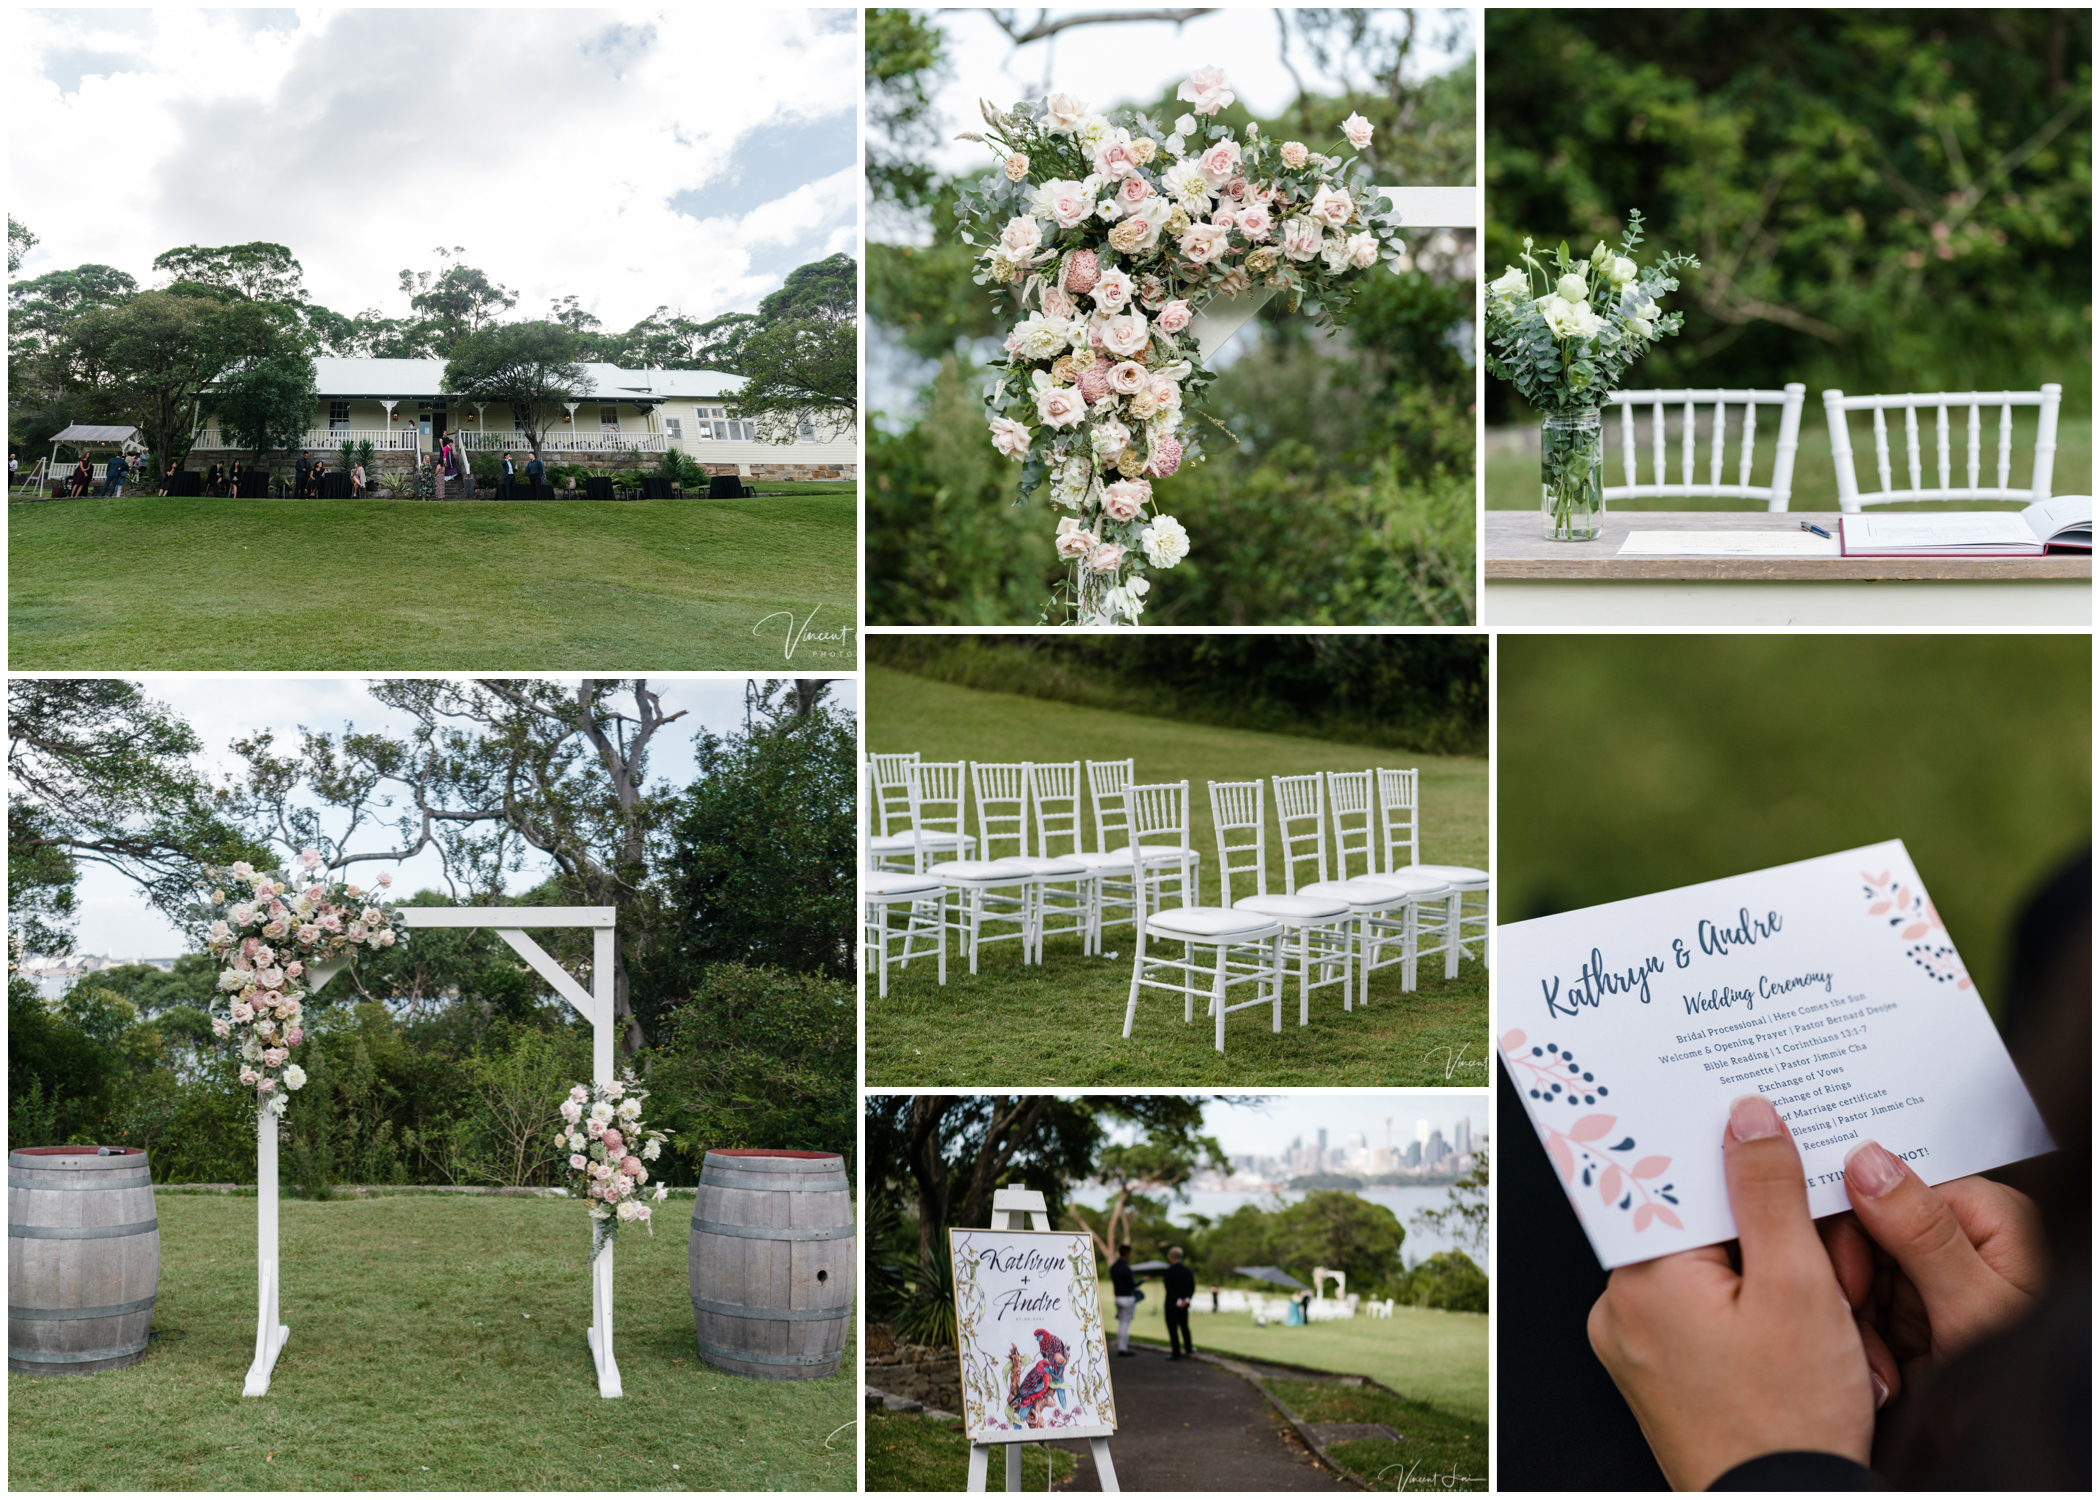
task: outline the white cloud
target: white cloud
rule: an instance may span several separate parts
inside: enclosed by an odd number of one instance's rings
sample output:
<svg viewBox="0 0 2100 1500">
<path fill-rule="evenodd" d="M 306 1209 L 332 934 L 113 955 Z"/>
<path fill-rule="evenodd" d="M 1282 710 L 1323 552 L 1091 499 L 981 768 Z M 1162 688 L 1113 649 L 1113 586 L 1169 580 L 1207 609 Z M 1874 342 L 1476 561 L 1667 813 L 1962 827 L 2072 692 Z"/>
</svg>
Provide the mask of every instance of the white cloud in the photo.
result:
<svg viewBox="0 0 2100 1500">
<path fill-rule="evenodd" d="M 521 294 L 515 316 L 540 315 L 556 296 L 574 294 L 611 329 L 623 329 L 664 303 L 698 316 L 751 307 L 797 263 L 857 246 L 858 184 L 840 162 L 806 150 L 768 158 L 761 182 L 737 182 L 737 213 L 708 223 L 670 207 L 674 195 L 716 193 L 774 138 L 818 133 L 851 148 L 860 68 L 858 32 L 836 12 L 743 7 L 650 10 L 14 11 L 6 70 L 12 140 L 10 212 L 42 237 L 24 275 L 92 261 L 116 265 L 150 285 L 152 257 L 179 244 L 285 243 L 302 262 L 310 295 L 338 311 L 406 313 L 397 271 L 435 267 L 434 245 L 465 246 L 467 261 Z"/>
</svg>

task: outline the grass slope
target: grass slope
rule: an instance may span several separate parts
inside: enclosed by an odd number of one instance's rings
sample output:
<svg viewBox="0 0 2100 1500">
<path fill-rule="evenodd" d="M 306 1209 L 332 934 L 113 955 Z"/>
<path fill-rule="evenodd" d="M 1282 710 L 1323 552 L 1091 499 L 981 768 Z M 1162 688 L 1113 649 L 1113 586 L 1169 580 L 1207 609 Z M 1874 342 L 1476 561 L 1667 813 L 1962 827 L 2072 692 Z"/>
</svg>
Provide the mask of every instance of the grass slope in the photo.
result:
<svg viewBox="0 0 2100 1500">
<path fill-rule="evenodd" d="M 674 1197 L 658 1215 L 655 1235 L 623 1233 L 617 1251 L 615 1348 L 626 1394 L 618 1404 L 601 1401 L 584 1335 L 590 1317 L 587 1222 L 576 1202 L 420 1195 L 281 1205 L 283 1319 L 292 1331 L 265 1398 L 243 1399 L 241 1381 L 254 1352 L 255 1200 L 165 1193 L 157 1195 L 163 1258 L 155 1330 L 183 1336 L 158 1340 L 136 1367 L 72 1380 L 9 1376 L 8 1477 L 13 1490 L 849 1490 L 855 1487 L 856 1352 L 849 1342 L 841 1374 L 819 1382 L 756 1382 L 717 1372 L 697 1361 L 686 1265 L 689 1208 Z"/>
<path fill-rule="evenodd" d="M 846 630 L 845 640 L 807 640 L 793 654 L 796 670 L 852 670 L 856 608 L 855 501 L 850 492 L 734 501 L 546 502 L 272 501 L 120 499 L 18 504 L 10 509 L 10 667 L 39 670 L 683 670 L 785 668 L 786 617 L 755 630 L 763 616 L 789 610 L 815 634 Z"/>
<path fill-rule="evenodd" d="M 869 1491 L 931 1491 L 957 1493 L 966 1490 L 970 1444 L 959 1421 L 933 1423 L 916 1413 L 868 1412 L 865 1488 Z M 1030 1444 L 1023 1447 L 1023 1490 L 1048 1488 L 1050 1477 L 1045 1472 L 1045 1452 L 1053 1455 L 1055 1480 L 1060 1484 L 1069 1481 L 1078 1463 L 1074 1454 Z M 992 1453 L 987 1483 L 992 1490 L 1004 1487 L 1006 1457 L 1003 1450 Z"/>
<path fill-rule="evenodd" d="M 1803 413 L 1788 510 L 1813 513 L 1839 510 L 1829 428 L 1818 391 L 1811 391 Z M 1539 459 L 1491 446 L 1483 467 L 1485 504 L 1488 509 L 1536 509 L 1540 506 Z M 2060 417 L 2051 488 L 2057 494 L 2086 494 L 2094 471 L 2091 417 Z M 1708 498 L 1659 498 L 1609 502 L 1615 511 L 1737 511 L 1762 509 L 1759 502 Z M 1880 489 L 1870 414 L 1853 413 L 1850 428 L 1855 474 L 1863 488 Z M 1776 453 L 1778 407 L 1761 407 L 1751 482 L 1769 485 Z M 2031 483 L 2037 418 L 2033 410 L 2016 410 L 2012 484 Z M 1619 417 L 1608 412 L 1604 430 L 1603 481 L 1608 486 L 1625 483 Z M 1966 412 L 1950 408 L 1952 473 L 1957 484 L 1965 482 L 1967 457 Z M 2018 510 L 2021 504 L 1965 501 L 1907 503 L 1875 508 L 1893 511 Z M 1694 476 L 1700 483 L 1709 478 L 1711 406 L 1698 408 Z M 1920 440 L 1925 482 L 1937 482 L 1937 451 L 1933 412 L 1926 410 L 1920 417 Z M 1983 483 L 1993 483 L 1997 453 L 1997 413 L 1987 408 L 1983 417 Z M 1741 408 L 1730 408 L 1730 435 L 1723 467 L 1723 481 L 1734 482 L 1740 455 Z M 1893 418 L 1890 440 L 1892 470 L 1900 478 L 1908 474 L 1900 415 Z M 1680 480 L 1681 436 L 1667 444 L 1667 460 L 1672 483 Z M 1642 482 L 1653 483 L 1652 448 L 1636 449 Z"/>
<path fill-rule="evenodd" d="M 1266 1378 L 1263 1385 L 1301 1421 L 1308 1423 L 1382 1423 L 1400 1434 L 1400 1441 L 1368 1440 L 1328 1445 L 1329 1456 L 1380 1489 L 1485 1489 L 1487 1478 L 1486 1422 L 1458 1418 L 1431 1403 L 1397 1398 L 1386 1391 L 1339 1386 L 1313 1381 Z"/>
<path fill-rule="evenodd" d="M 1370 1008 L 1343 1015 L 1338 988 L 1315 992 L 1310 1026 L 1298 1027 L 1295 986 L 1287 991 L 1284 1031 L 1272 1033 L 1266 1012 L 1251 1009 L 1228 1016 L 1226 1054 L 1218 1056 L 1200 1001 L 1195 1025 L 1185 1024 L 1174 996 L 1147 990 L 1130 1040 L 1120 1035 L 1132 969 L 1129 927 L 1108 933 L 1109 957 L 1082 958 L 1076 938 L 1050 940 L 1044 965 L 1023 968 L 1013 942 L 988 948 L 973 978 L 951 952 L 949 984 L 937 986 L 930 964 L 893 972 L 887 1001 L 867 1000 L 867 1080 L 871 1086 L 1308 1085 L 1479 1085 L 1487 1037 L 1487 976 L 1476 960 L 1447 982 L 1438 961 L 1423 964 L 1419 990 L 1402 994 L 1397 966 L 1374 975 Z M 1485 760 L 1415 755 L 1198 725 L 967 689 L 871 667 L 866 674 L 865 736 L 869 752 L 917 751 L 936 760 L 1135 759 L 1140 781 L 1191 780 L 1192 845 L 1203 854 L 1199 875 L 1206 902 L 1217 898 L 1217 855 L 1205 782 L 1397 764 L 1421 768 L 1424 861 L 1487 867 Z M 1269 890 L 1284 890 L 1281 849 L 1269 805 Z"/>
<path fill-rule="evenodd" d="M 1254 1325 L 1250 1314 L 1208 1314 L 1207 1295 L 1199 1295 L 1189 1326 L 1197 1348 L 1210 1353 L 1372 1378 L 1412 1401 L 1426 1403 L 1461 1421 L 1485 1424 L 1488 1414 L 1488 1318 L 1478 1315 L 1399 1306 L 1390 1320 L 1365 1318 L 1292 1327 Z M 1164 1302 L 1155 1286 L 1138 1305 L 1132 1337 L 1165 1346 Z M 1111 1287 L 1103 1282 L 1103 1316 L 1112 1338 L 1116 1317 Z M 1311 1418 L 1299 1413 L 1302 1420 L 1359 1420 L 1351 1418 Z"/>
</svg>

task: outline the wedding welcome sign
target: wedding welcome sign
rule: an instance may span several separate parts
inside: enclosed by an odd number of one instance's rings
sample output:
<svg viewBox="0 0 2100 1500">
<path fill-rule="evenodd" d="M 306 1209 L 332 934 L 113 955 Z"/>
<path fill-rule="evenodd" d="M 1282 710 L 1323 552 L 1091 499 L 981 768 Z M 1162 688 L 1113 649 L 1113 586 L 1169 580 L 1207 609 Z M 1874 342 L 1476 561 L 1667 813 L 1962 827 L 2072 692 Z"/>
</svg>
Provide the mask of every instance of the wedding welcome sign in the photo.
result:
<svg viewBox="0 0 2100 1500">
<path fill-rule="evenodd" d="M 958 1229 L 950 1231 L 965 1432 L 974 1444 L 1109 1436 L 1116 1424 L 1093 1246 L 1087 1233 Z"/>
<path fill-rule="evenodd" d="M 1607 1269 L 1734 1238 L 1721 1146 L 1731 1100 L 1754 1091 L 1773 1101 L 1802 1150 L 1813 1216 L 1849 1209 L 1842 1162 L 1854 1143 L 1872 1138 L 1932 1184 L 2047 1152 L 2054 1146 L 1900 840 L 1794 864 L 1498 928 L 1503 1060 L 1601 1262 Z"/>
</svg>

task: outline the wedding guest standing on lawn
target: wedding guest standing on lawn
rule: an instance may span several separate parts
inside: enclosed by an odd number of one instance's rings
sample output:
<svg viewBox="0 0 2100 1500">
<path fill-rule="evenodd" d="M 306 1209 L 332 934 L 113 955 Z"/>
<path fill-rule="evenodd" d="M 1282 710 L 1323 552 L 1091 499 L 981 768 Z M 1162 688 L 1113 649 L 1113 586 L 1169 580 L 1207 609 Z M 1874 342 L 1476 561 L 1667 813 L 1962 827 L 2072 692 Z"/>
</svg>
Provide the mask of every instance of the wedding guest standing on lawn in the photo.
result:
<svg viewBox="0 0 2100 1500">
<path fill-rule="evenodd" d="M 507 452 L 502 455 L 499 488 L 499 499 L 506 501 L 513 499 L 514 489 L 515 468 L 512 455 Z"/>
<path fill-rule="evenodd" d="M 71 493 L 75 496 L 83 496 L 89 492 L 92 482 L 92 461 L 84 452 L 73 474 Z"/>
<path fill-rule="evenodd" d="M 128 466 L 124 455 L 120 450 L 112 455 L 107 465 L 104 488 L 102 494 L 106 497 L 121 497 L 122 488 L 128 471 Z"/>
<path fill-rule="evenodd" d="M 440 454 L 432 454 L 431 462 L 434 499 L 441 500 L 445 499 L 445 483 L 446 477 L 444 460 Z"/>
<path fill-rule="evenodd" d="M 303 452 L 299 455 L 295 468 L 295 481 L 294 498 L 304 498 L 308 495 L 311 472 L 311 460 Z"/>
<path fill-rule="evenodd" d="M 241 461 L 236 458 L 231 465 L 228 476 L 228 492 L 230 497 L 239 499 L 243 478 Z"/>
<path fill-rule="evenodd" d="M 1167 1253 L 1169 1264 L 1162 1277 L 1165 1305 L 1164 1312 L 1170 1343 L 1170 1359 L 1178 1359 L 1195 1352 L 1189 1323 L 1190 1309 L 1196 1286 L 1192 1270 L 1183 1263 L 1183 1251 L 1178 1247 L 1170 1247 Z"/>
<path fill-rule="evenodd" d="M 361 461 L 353 463 L 351 470 L 351 478 L 353 493 L 353 497 L 362 497 L 365 491 L 366 477 Z"/>
<path fill-rule="evenodd" d="M 1111 1267 L 1112 1290 L 1117 1316 L 1117 1338 L 1116 1353 L 1124 1357 L 1133 1354 L 1128 1346 L 1129 1334 L 1134 1319 L 1138 1290 L 1134 1271 L 1129 1262 L 1130 1246 L 1126 1244 L 1119 1247 L 1117 1257 Z"/>
<path fill-rule="evenodd" d="M 531 492 L 533 498 L 539 498 L 542 478 L 545 472 L 545 465 L 536 453 L 527 466 L 526 471 Z"/>
</svg>

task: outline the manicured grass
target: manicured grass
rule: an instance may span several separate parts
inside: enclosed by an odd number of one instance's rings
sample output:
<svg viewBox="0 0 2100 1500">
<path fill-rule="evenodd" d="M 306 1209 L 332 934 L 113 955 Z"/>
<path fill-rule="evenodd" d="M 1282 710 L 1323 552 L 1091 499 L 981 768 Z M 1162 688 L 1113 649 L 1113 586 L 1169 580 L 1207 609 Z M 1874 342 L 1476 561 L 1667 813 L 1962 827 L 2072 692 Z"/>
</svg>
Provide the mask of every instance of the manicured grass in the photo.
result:
<svg viewBox="0 0 2100 1500">
<path fill-rule="evenodd" d="M 689 1208 L 674 1198 L 658 1212 L 654 1237 L 627 1231 L 616 1248 L 615 1347 L 626 1396 L 603 1402 L 584 1335 L 590 1316 L 587 1221 L 575 1201 L 425 1195 L 282 1204 L 282 1319 L 292 1330 L 265 1397 L 244 1400 L 241 1382 L 254 1350 L 256 1201 L 212 1195 L 157 1194 L 162 1261 L 155 1343 L 138 1366 L 71 1380 L 9 1376 L 8 1475 L 13 1490 L 849 1490 L 855 1487 L 856 1352 L 849 1340 L 841 1373 L 823 1381 L 757 1382 L 721 1373 L 698 1362 L 686 1272 Z"/>
<path fill-rule="evenodd" d="M 1410 1400 L 1426 1403 L 1458 1421 L 1485 1425 L 1488 1413 L 1488 1318 L 1482 1315 L 1398 1306 L 1391 1319 L 1364 1318 L 1291 1327 L 1274 1324 L 1257 1327 L 1246 1313 L 1209 1314 L 1198 1307 L 1190 1318 L 1190 1331 L 1199 1351 L 1373 1379 Z M 1137 1307 L 1132 1337 L 1165 1346 L 1164 1301 L 1154 1287 Z M 1117 1321 L 1111 1288 L 1104 1281 L 1102 1291 L 1105 1324 L 1112 1336 Z M 1299 1412 L 1302 1420 L 1357 1420 L 1350 1418 L 1310 1418 Z"/>
<path fill-rule="evenodd" d="M 1829 429 L 1816 391 L 1811 391 L 1803 415 L 1788 509 L 1805 512 L 1836 512 L 1838 505 Z M 1489 443 L 1484 461 L 1485 505 L 1490 509 L 1537 509 L 1540 503 L 1538 459 Z M 2093 478 L 2092 422 L 2088 416 L 2060 418 L 2051 487 L 2054 494 L 2088 494 Z M 1720 511 L 1759 509 L 1758 502 L 1724 499 L 1677 498 L 1612 501 L 1613 510 Z M 1854 412 L 1850 428 L 1855 473 L 1863 486 L 1879 488 L 1870 418 Z M 2015 408 L 2012 484 L 2031 483 L 2036 413 Z M 1761 408 L 1751 482 L 1769 485 L 1776 451 L 1777 408 Z M 1625 483 L 1619 423 L 1615 411 L 1605 415 L 1604 484 Z M 1950 410 L 1952 472 L 1958 484 L 1966 479 L 1966 413 Z M 1702 481 L 1709 475 L 1711 406 L 1698 410 L 1694 478 Z M 1929 411 L 1921 415 L 1920 437 L 1924 478 L 1928 484 L 1937 482 L 1936 440 Z M 1994 481 L 1997 446 L 1996 413 L 1984 411 L 1982 462 L 1985 483 Z M 2019 510 L 2019 503 L 1949 502 L 1894 505 L 1888 510 Z M 1724 481 L 1734 481 L 1739 459 L 1739 409 L 1730 408 L 1730 439 L 1724 461 Z M 1908 476 L 1900 416 L 1890 432 L 1892 472 L 1900 478 Z M 1652 450 L 1644 446 L 1636 450 L 1643 482 L 1653 482 Z M 1671 480 L 1680 478 L 1681 440 L 1667 445 Z"/>
<path fill-rule="evenodd" d="M 866 1414 L 867 1432 L 865 1488 L 869 1491 L 965 1491 L 970 1445 L 960 1422 L 931 1422 L 916 1414 L 881 1411 Z M 1051 1478 L 1060 1483 L 1070 1480 L 1078 1462 L 1073 1454 L 1030 1444 L 1023 1448 L 1023 1490 L 1048 1488 Z M 993 1452 L 987 1482 L 990 1489 L 1003 1488 L 1006 1458 L 1003 1451 Z M 1045 1453 L 1051 1454 L 1055 1475 L 1045 1476 Z"/>
<path fill-rule="evenodd" d="M 857 602 L 853 485 L 826 494 L 733 501 L 545 502 L 267 501 L 127 499 L 18 504 L 10 508 L 10 664 L 14 669 L 619 670 L 787 669 L 788 610 L 804 636 L 791 659 L 796 670 L 852 670 Z"/>
<path fill-rule="evenodd" d="M 1131 976 L 1132 936 L 1127 925 L 1107 933 L 1109 956 L 1082 957 L 1077 938 L 1050 939 L 1043 965 L 1023 968 L 1014 942 L 988 947 L 975 977 L 951 949 L 948 985 L 937 985 L 930 961 L 891 972 L 889 998 L 877 1001 L 868 975 L 866 1065 L 869 1086 L 1309 1085 L 1478 1086 L 1487 1039 L 1487 976 L 1478 960 L 1464 962 L 1456 980 L 1444 980 L 1440 958 L 1422 963 L 1419 990 L 1403 994 L 1397 965 L 1373 975 L 1370 1008 L 1343 1014 L 1338 987 L 1314 992 L 1311 1025 L 1298 1027 L 1295 985 L 1287 989 L 1284 1031 L 1272 1033 L 1267 1012 L 1250 1009 L 1227 1017 L 1227 1053 L 1219 1057 L 1201 999 L 1191 1026 L 1177 997 L 1147 989 L 1131 1039 L 1121 1035 Z M 866 748 L 871 752 L 917 751 L 931 760 L 1135 759 L 1139 781 L 1190 780 L 1191 844 L 1203 855 L 1198 877 L 1206 902 L 1218 899 L 1217 853 L 1205 782 L 1389 765 L 1421 768 L 1424 861 L 1486 867 L 1486 765 L 1483 759 L 1428 756 L 1206 726 L 967 689 L 873 667 L 866 674 Z M 1285 889 L 1272 798 L 1266 808 L 1268 888 Z"/>
<path fill-rule="evenodd" d="M 1486 1489 L 1488 1468 L 1485 1422 L 1460 1419 L 1432 1404 L 1398 1398 L 1385 1391 L 1268 1377 L 1263 1384 L 1303 1423 L 1382 1423 L 1401 1435 L 1401 1441 L 1369 1440 L 1328 1445 L 1330 1456 L 1380 1489 Z"/>
</svg>

